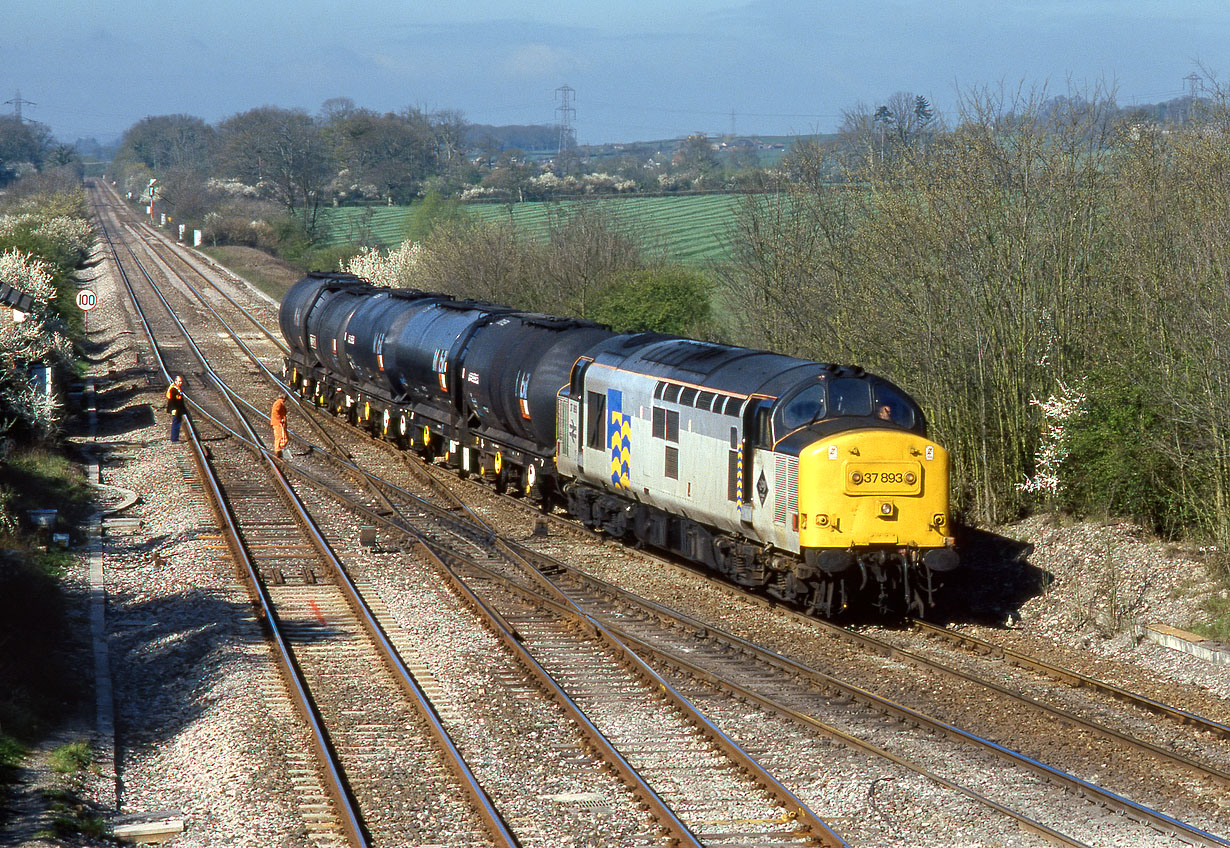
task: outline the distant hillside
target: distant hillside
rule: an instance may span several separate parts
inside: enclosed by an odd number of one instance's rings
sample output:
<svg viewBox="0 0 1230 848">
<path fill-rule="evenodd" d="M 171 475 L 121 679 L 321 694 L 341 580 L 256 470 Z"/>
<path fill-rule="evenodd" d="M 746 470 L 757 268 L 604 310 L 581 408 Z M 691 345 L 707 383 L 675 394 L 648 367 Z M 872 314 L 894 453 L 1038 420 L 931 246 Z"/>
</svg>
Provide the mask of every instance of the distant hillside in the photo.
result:
<svg viewBox="0 0 1230 848">
<path fill-rule="evenodd" d="M 601 200 L 605 208 L 643 237 L 646 249 L 663 255 L 668 261 L 692 264 L 702 264 L 726 259 L 729 227 L 743 196 L 734 194 L 692 196 L 622 197 Z M 321 215 L 327 243 L 331 246 L 368 242 L 387 248 L 401 243 L 412 206 L 326 209 Z M 551 209 L 566 209 L 572 201 L 559 203 L 537 202 L 510 204 L 476 204 L 462 207 L 469 213 L 487 220 L 511 219 L 528 234 L 544 239 Z"/>
</svg>

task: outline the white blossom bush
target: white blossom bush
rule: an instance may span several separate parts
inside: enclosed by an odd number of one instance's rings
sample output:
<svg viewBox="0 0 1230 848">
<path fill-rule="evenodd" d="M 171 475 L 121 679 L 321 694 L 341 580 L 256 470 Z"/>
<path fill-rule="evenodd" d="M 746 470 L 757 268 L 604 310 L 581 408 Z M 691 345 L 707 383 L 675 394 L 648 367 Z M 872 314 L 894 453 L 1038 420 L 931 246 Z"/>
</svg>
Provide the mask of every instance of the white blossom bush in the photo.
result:
<svg viewBox="0 0 1230 848">
<path fill-rule="evenodd" d="M 584 184 L 585 191 L 589 193 L 613 193 L 633 191 L 637 186 L 635 181 L 622 177 L 605 173 L 591 173 L 583 176 L 582 180 Z"/>
<path fill-rule="evenodd" d="M 385 253 L 375 248 L 365 247 L 354 257 L 341 263 L 340 270 L 347 272 L 379 285 L 402 288 L 419 288 L 422 284 L 424 271 L 421 262 L 423 250 L 420 244 L 407 240 L 398 247 Z"/>
<path fill-rule="evenodd" d="M 95 231 L 87 220 L 73 217 L 59 216 L 42 221 L 33 231 L 35 235 L 48 239 L 58 249 L 76 256 L 79 262 L 85 260 L 89 255 L 95 241 Z"/>
<path fill-rule="evenodd" d="M 86 219 L 61 215 L 52 217 L 35 213 L 0 216 L 0 240 L 28 233 L 46 241 L 55 254 L 56 261 L 61 261 L 68 265 L 77 265 L 88 257 L 95 241 L 94 229 Z"/>
<path fill-rule="evenodd" d="M 260 194 L 260 187 L 249 185 L 235 179 L 226 179 L 210 178 L 206 184 L 209 190 L 232 197 L 257 198 Z"/>
<path fill-rule="evenodd" d="M 1044 423 L 1044 428 L 1035 457 L 1035 475 L 1016 485 L 1019 490 L 1053 500 L 1063 491 L 1064 484 L 1059 472 L 1062 464 L 1070 453 L 1071 431 L 1072 424 L 1087 411 L 1086 403 L 1087 397 L 1082 380 L 1071 386 L 1058 380 L 1058 391 L 1043 401 L 1031 397 L 1030 404 L 1040 409 Z"/>
<path fill-rule="evenodd" d="M 502 192 L 499 190 L 491 187 L 477 186 L 471 186 L 459 193 L 459 199 L 463 201 L 499 196 Z"/>
<path fill-rule="evenodd" d="M 34 299 L 36 306 L 41 305 L 45 306 L 55 299 L 56 291 L 53 278 L 45 263 L 32 258 L 23 252 L 15 249 L 11 249 L 0 254 L 0 282 L 9 284 Z"/>
<path fill-rule="evenodd" d="M 19 529 L 19 522 L 13 504 L 16 500 L 13 491 L 0 487 L 0 535 L 15 535 Z"/>
<path fill-rule="evenodd" d="M 66 365 L 72 362 L 72 344 L 53 305 L 57 292 L 47 264 L 14 249 L 0 254 L 0 284 L 7 284 L 31 297 L 34 304 L 20 323 L 10 318 L 0 323 L 0 420 L 0 427 L 7 428 L 18 421 L 24 422 L 42 437 L 50 436 L 56 429 L 57 401 L 31 386 L 27 367 L 32 364 Z"/>
</svg>

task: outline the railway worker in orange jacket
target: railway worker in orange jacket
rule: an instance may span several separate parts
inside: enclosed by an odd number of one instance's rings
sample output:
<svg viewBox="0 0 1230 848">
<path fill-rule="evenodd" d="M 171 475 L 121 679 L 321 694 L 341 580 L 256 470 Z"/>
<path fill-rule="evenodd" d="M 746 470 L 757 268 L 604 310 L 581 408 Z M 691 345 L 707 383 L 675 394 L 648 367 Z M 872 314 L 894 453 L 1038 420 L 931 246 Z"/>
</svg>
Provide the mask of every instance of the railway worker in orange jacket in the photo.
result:
<svg viewBox="0 0 1230 848">
<path fill-rule="evenodd" d="M 170 441 L 174 443 L 178 441 L 186 407 L 183 392 L 183 376 L 177 376 L 167 389 L 166 396 L 166 411 L 171 414 L 170 433 Z"/>
<path fill-rule="evenodd" d="M 273 403 L 270 419 L 273 431 L 274 441 L 274 453 L 280 457 L 283 450 L 288 444 L 288 439 L 286 425 L 287 416 L 286 395 L 282 393 Z"/>
</svg>

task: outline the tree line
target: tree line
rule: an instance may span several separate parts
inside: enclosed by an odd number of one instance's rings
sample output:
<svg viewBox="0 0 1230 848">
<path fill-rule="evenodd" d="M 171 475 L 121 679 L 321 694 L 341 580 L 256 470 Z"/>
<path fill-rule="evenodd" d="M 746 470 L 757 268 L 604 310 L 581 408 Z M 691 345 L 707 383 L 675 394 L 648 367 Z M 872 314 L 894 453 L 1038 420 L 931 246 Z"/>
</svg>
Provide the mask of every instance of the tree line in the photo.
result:
<svg viewBox="0 0 1230 848">
<path fill-rule="evenodd" d="M 722 187 L 739 184 L 739 179 L 720 163 L 714 144 L 703 133 L 691 136 L 669 154 L 631 155 L 606 162 L 604 173 L 589 173 L 590 165 L 572 148 L 546 161 L 527 155 L 516 143 L 544 144 L 549 133 L 558 144 L 558 128 L 471 126 L 457 110 L 424 111 L 414 107 L 383 113 L 360 107 L 346 97 L 327 100 L 315 116 L 304 110 L 264 106 L 233 115 L 212 125 L 193 115 L 150 116 L 128 128 L 110 173 L 132 201 L 155 199 L 161 211 L 204 231 L 212 242 L 250 244 L 284 249 L 298 237 L 311 241 L 317 236 L 320 210 L 329 205 L 384 203 L 403 205 L 428 195 L 512 201 L 549 198 L 568 193 L 590 194 Z M 731 168 L 745 169 L 751 165 L 747 160 L 731 160 Z"/>
</svg>

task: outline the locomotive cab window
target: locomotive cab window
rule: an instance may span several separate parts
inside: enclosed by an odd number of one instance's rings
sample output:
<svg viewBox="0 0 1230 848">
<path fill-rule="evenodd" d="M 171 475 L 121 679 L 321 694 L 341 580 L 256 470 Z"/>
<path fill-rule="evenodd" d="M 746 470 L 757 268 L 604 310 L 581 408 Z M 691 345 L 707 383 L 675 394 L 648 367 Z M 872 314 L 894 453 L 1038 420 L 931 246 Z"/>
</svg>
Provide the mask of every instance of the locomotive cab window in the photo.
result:
<svg viewBox="0 0 1230 848">
<path fill-rule="evenodd" d="M 802 389 L 790 397 L 778 404 L 775 425 L 779 434 L 783 435 L 827 416 L 825 385 L 817 382 Z"/>
<path fill-rule="evenodd" d="M 873 388 L 875 413 L 878 418 L 889 421 L 906 429 L 914 429 L 916 419 L 913 404 L 898 391 L 886 383 L 876 383 Z"/>
<path fill-rule="evenodd" d="M 871 416 L 873 411 L 872 404 L 871 387 L 866 380 L 854 378 L 842 378 L 833 381 L 830 388 L 830 405 L 832 409 L 832 414 L 839 416 Z"/>
</svg>

